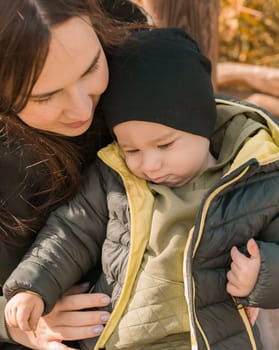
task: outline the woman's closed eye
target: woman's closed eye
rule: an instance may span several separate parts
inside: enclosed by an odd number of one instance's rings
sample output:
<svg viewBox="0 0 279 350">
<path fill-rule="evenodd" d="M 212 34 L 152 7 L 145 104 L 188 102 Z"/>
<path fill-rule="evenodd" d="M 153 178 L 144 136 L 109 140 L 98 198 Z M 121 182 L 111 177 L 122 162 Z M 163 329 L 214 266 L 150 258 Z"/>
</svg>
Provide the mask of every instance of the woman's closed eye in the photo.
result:
<svg viewBox="0 0 279 350">
<path fill-rule="evenodd" d="M 51 93 L 50 93 L 39 95 L 30 96 L 30 101 L 41 104 L 45 104 L 51 101 L 57 94 L 61 92 L 61 90 L 58 90 Z"/>
<path fill-rule="evenodd" d="M 54 93 L 49 95 L 43 96 L 34 96 L 29 99 L 32 99 L 30 100 L 39 104 L 46 104 L 52 100 L 54 96 L 55 96 L 59 93 L 57 92 Z M 83 78 L 86 77 L 91 74 L 97 71 L 99 67 L 98 63 L 97 63 L 88 70 L 84 76 L 83 74 Z"/>
<path fill-rule="evenodd" d="M 49 95 L 51 96 L 43 97 L 38 97 L 30 99 L 34 102 L 35 102 L 39 104 L 45 104 L 49 102 L 50 102 L 53 97 L 53 95 Z"/>
<path fill-rule="evenodd" d="M 100 65 L 101 50 L 99 50 L 96 57 L 95 57 L 93 61 L 87 70 L 83 74 L 81 77 L 82 78 L 87 76 L 95 72 L 99 69 Z"/>
<path fill-rule="evenodd" d="M 99 62 L 96 62 L 95 64 L 90 67 L 87 71 L 85 75 L 82 76 L 85 77 L 97 71 L 98 71 L 100 64 L 99 66 Z"/>
</svg>

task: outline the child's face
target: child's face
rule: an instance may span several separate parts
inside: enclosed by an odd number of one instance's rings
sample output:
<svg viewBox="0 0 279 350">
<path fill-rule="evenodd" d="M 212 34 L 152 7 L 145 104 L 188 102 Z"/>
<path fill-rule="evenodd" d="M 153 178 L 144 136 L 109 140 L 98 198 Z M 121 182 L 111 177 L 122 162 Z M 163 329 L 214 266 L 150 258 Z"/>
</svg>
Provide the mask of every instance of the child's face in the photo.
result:
<svg viewBox="0 0 279 350">
<path fill-rule="evenodd" d="M 137 176 L 153 183 L 162 184 L 172 187 L 180 186 L 190 181 L 209 166 L 210 157 L 209 148 L 209 141 L 207 138 L 182 131 L 157 123 L 140 121 L 129 121 L 116 125 L 113 130 L 119 144 L 124 153 L 125 157 L 126 163 L 131 172 Z"/>
</svg>

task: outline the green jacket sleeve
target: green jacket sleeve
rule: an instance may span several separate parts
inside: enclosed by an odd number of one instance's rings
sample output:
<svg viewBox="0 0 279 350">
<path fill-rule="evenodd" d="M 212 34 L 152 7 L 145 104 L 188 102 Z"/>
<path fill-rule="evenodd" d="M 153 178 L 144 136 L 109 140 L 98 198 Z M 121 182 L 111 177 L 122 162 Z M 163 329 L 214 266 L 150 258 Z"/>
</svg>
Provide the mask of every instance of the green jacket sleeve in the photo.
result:
<svg viewBox="0 0 279 350">
<path fill-rule="evenodd" d="M 101 248 L 106 235 L 107 213 L 106 194 L 103 188 L 103 184 L 96 165 L 92 165 L 89 170 L 89 173 L 85 176 L 79 193 L 68 203 L 60 207 L 51 214 L 46 224 L 38 234 L 36 239 L 31 248 L 6 282 L 3 289 L 4 294 L 8 299 L 17 292 L 25 290 L 31 290 L 38 293 L 43 297 L 45 304 L 45 312 L 48 313 L 53 307 L 60 296 L 72 285 L 76 282 L 91 268 L 99 264 L 101 255 Z"/>
<path fill-rule="evenodd" d="M 34 232 L 30 230 L 21 235 L 16 233 L 16 227 L 18 227 L 20 219 L 28 220 L 34 218 L 36 203 L 34 199 L 34 193 L 36 193 L 44 181 L 44 175 L 40 166 L 29 167 L 35 162 L 31 159 L 29 149 L 19 144 L 15 144 L 9 147 L 4 142 L 0 144 L 0 172 L 1 176 L 0 187 L 0 231 L 4 238 L 7 242 L 3 243 L 2 238 L 0 240 L 0 254 L 1 258 L 0 275 L 0 286 L 2 287 L 5 281 L 24 255 L 34 239 Z M 42 217 L 38 217 L 37 223 L 39 227 L 45 219 Z M 45 211 L 41 216 L 45 216 L 50 213 Z M 39 200 L 44 200 L 43 195 Z"/>
</svg>

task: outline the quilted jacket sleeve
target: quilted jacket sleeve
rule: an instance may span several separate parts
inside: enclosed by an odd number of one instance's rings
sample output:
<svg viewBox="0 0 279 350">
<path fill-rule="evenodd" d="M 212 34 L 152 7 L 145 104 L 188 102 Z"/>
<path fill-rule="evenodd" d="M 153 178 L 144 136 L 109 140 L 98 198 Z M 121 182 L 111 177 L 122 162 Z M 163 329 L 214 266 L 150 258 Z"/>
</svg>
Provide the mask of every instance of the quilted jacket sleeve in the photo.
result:
<svg viewBox="0 0 279 350">
<path fill-rule="evenodd" d="M 5 296 L 9 299 L 13 294 L 28 289 L 38 293 L 44 298 L 46 314 L 52 309 L 60 295 L 66 290 L 91 268 L 95 266 L 100 261 L 101 251 L 101 247 L 105 237 L 106 230 L 107 216 L 106 195 L 104 191 L 102 182 L 96 165 L 92 165 L 82 184 L 80 191 L 69 203 L 60 207 L 51 214 L 46 224 L 41 230 L 31 248 L 6 282 L 3 289 Z"/>
</svg>

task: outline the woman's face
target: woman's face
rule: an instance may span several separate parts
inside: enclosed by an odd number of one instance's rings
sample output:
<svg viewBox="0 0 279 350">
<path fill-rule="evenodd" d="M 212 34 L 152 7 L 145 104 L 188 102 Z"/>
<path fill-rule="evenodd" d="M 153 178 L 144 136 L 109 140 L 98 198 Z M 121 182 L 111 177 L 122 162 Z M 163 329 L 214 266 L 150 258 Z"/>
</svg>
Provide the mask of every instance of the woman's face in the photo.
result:
<svg viewBox="0 0 279 350">
<path fill-rule="evenodd" d="M 19 117 L 23 122 L 32 127 L 43 130 L 58 133 L 67 136 L 76 136 L 80 135 L 86 131 L 92 123 L 94 111 L 101 95 L 107 87 L 108 81 L 108 70 L 106 58 L 98 38 L 87 19 L 75 17 L 64 23 L 53 28 L 49 52 L 43 69 L 33 89 L 26 107 L 19 113 Z"/>
</svg>

